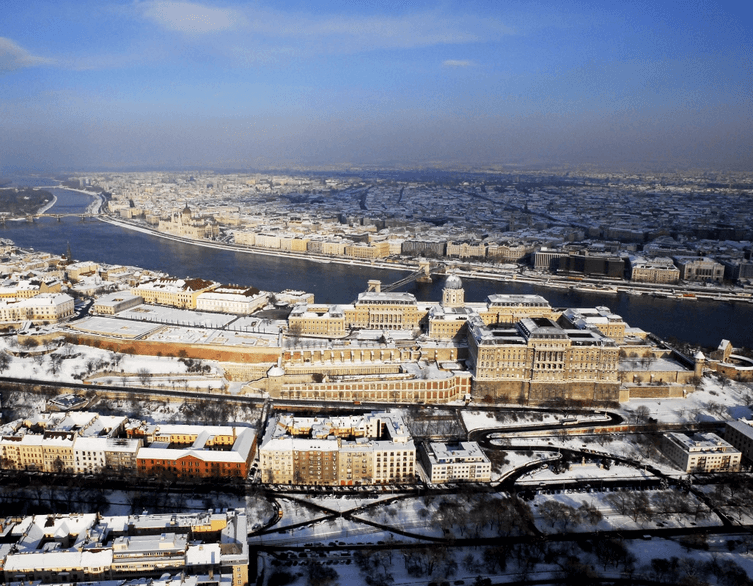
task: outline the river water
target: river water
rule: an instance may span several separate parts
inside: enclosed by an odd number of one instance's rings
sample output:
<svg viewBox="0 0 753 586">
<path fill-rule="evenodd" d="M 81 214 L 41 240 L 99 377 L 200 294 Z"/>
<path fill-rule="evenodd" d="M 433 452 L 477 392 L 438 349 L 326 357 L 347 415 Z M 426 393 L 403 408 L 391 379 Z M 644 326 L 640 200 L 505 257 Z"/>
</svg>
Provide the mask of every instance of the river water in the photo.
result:
<svg viewBox="0 0 753 586">
<path fill-rule="evenodd" d="M 327 264 L 296 259 L 214 249 L 177 242 L 125 229 L 92 219 L 64 218 L 59 222 L 49 217 L 34 222 L 8 222 L 0 228 L 0 237 L 12 239 L 18 246 L 62 255 L 69 244 L 75 259 L 136 266 L 168 273 L 180 277 L 200 277 L 227 283 L 253 286 L 270 291 L 297 289 L 313 293 L 318 303 L 350 303 L 364 290 L 369 279 L 379 279 L 386 284 L 405 276 L 405 272 L 331 263 Z M 592 307 L 604 304 L 630 324 L 666 338 L 672 336 L 685 341 L 707 347 L 716 347 L 722 339 L 728 339 L 736 346 L 753 347 L 753 304 L 674 300 L 623 294 L 609 295 L 586 292 L 556 290 L 520 283 L 485 281 L 466 279 L 464 283 L 466 301 L 481 301 L 492 293 L 538 294 L 548 299 L 552 307 Z M 89 195 L 62 189 L 49 189 L 59 199 L 49 213 L 74 213 L 84 211 L 91 201 Z M 413 283 L 403 288 L 423 301 L 440 301 L 444 278 L 439 278 L 430 284 Z"/>
</svg>

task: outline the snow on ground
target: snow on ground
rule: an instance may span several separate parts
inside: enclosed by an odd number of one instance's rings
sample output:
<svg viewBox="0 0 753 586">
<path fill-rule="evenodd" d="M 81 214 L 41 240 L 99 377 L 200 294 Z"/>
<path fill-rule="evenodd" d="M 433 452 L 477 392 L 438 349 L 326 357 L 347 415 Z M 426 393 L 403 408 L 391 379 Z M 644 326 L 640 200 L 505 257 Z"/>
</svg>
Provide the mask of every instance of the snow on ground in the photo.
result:
<svg viewBox="0 0 753 586">
<path fill-rule="evenodd" d="M 166 376 L 150 375 L 147 377 L 141 378 L 137 376 L 100 376 L 90 377 L 86 379 L 101 385 L 114 386 L 133 386 L 146 387 L 152 389 L 177 389 L 203 392 L 224 390 L 226 386 L 224 379 L 200 376 L 186 375 L 177 378 L 174 376 Z"/>
<path fill-rule="evenodd" d="M 654 418 L 661 423 L 691 423 L 700 421 L 721 420 L 753 417 L 753 383 L 746 383 L 730 380 L 723 382 L 714 374 L 705 375 L 698 389 L 683 398 L 633 399 L 616 409 L 630 423 L 639 423 L 635 412 L 638 407 L 645 406 L 649 411 L 648 417 Z M 463 422 L 468 430 L 556 424 L 568 415 L 527 410 L 518 412 L 474 410 L 462 411 Z M 579 421 L 596 421 L 603 420 L 603 416 L 595 413 L 591 416 L 577 415 Z"/>
<path fill-rule="evenodd" d="M 331 542 L 346 544 L 376 544 L 380 541 L 386 541 L 395 537 L 390 538 L 391 533 L 371 526 L 344 518 L 336 517 L 337 518 L 320 519 L 312 524 L 299 527 L 293 526 L 286 530 L 280 531 L 274 531 L 286 527 L 280 523 L 274 525 L 271 532 L 249 537 L 249 544 L 260 543 L 267 545 L 288 545 L 292 547 L 327 544 Z M 409 539 L 399 538 L 404 541 Z"/>
<path fill-rule="evenodd" d="M 674 557 L 680 560 L 684 558 L 690 558 L 698 564 L 715 561 L 723 567 L 731 563 L 735 563 L 741 566 L 749 576 L 753 575 L 753 555 L 749 553 L 735 552 L 730 552 L 728 545 L 729 538 L 722 536 L 708 536 L 707 543 L 709 550 L 705 551 L 697 549 L 690 550 L 682 545 L 679 540 L 654 538 L 649 540 L 628 540 L 624 542 L 632 554 L 636 557 L 639 565 L 650 565 L 652 559 L 664 559 L 669 560 Z"/>
<path fill-rule="evenodd" d="M 415 543 L 415 539 L 399 535 L 340 517 L 335 517 L 304 527 L 292 527 L 288 530 L 251 537 L 250 544 L 261 543 L 302 549 L 263 556 L 266 579 L 275 571 L 286 572 L 294 576 L 291 584 L 306 585 L 310 566 L 319 562 L 337 571 L 339 583 L 356 585 L 367 584 L 366 577 L 359 568 L 352 551 L 318 552 L 316 545 L 342 546 L 399 543 Z M 503 572 L 489 571 L 482 547 L 446 547 L 440 543 L 425 542 L 425 549 L 408 551 L 427 556 L 435 555 L 437 563 L 433 573 L 416 576 L 408 575 L 403 552 L 398 549 L 381 552 L 369 549 L 370 555 L 383 555 L 394 584 L 424 586 L 431 582 L 464 580 L 466 584 L 472 583 L 478 575 L 489 576 L 494 583 L 515 582 L 524 574 L 530 579 L 542 579 L 552 576 L 559 576 L 560 566 L 541 562 L 525 570 L 512 553 Z M 559 532 L 562 528 L 554 528 L 538 514 L 538 509 L 546 502 L 556 501 L 578 508 L 585 502 L 598 509 L 605 517 L 593 526 L 582 522 L 580 527 L 573 525 L 568 530 L 587 533 L 618 529 L 648 530 L 659 527 L 704 526 L 720 526 L 721 522 L 712 514 L 706 519 L 686 514 L 654 512 L 648 520 L 636 522 L 628 515 L 620 515 L 608 500 L 610 493 L 591 493 L 563 492 L 556 495 L 539 495 L 530 503 L 537 527 L 545 533 Z M 657 538 L 652 539 L 624 540 L 625 545 L 636 555 L 636 570 L 641 575 L 650 573 L 652 558 L 672 558 L 707 561 L 714 559 L 738 563 L 750 573 L 753 569 L 753 557 L 742 548 L 727 547 L 727 538 L 712 536 L 708 538 L 709 551 L 691 550 L 688 544 Z M 431 516 L 443 499 L 455 499 L 462 506 L 463 500 L 476 498 L 468 495 L 445 495 L 433 497 L 410 497 L 369 507 L 357 516 L 365 520 L 399 528 L 419 536 L 445 537 Z M 557 547 L 569 547 L 572 554 L 601 573 L 603 568 L 596 561 L 593 553 L 587 553 L 574 543 Z M 652 503 L 671 491 L 641 491 Z M 621 571 L 609 566 L 603 573 L 608 576 Z M 469 500 L 463 510 L 469 510 L 473 503 Z M 681 496 L 697 503 L 692 495 Z M 494 535 L 487 530 L 481 533 L 486 537 Z M 453 528 L 454 537 L 460 537 L 460 532 Z M 491 498 L 505 498 L 500 495 L 486 495 Z M 428 513 L 419 513 L 424 508 Z"/>
<path fill-rule="evenodd" d="M 651 473 L 627 465 L 615 464 L 608 469 L 593 463 L 584 464 L 571 464 L 568 470 L 556 473 L 548 467 L 530 472 L 519 479 L 516 484 L 525 485 L 536 485 L 542 483 L 556 483 L 568 481 L 579 481 L 592 479 L 596 481 L 605 479 L 614 480 L 640 480 L 654 477 Z"/>
<path fill-rule="evenodd" d="M 701 515 L 697 516 L 676 511 L 665 513 L 654 508 L 648 518 L 636 520 L 629 515 L 621 514 L 609 500 L 619 496 L 620 492 L 593 492 L 589 493 L 565 490 L 553 495 L 536 495 L 530 504 L 536 526 L 541 532 L 555 534 L 561 532 L 562 526 L 558 523 L 553 526 L 539 514 L 540 507 L 547 501 L 556 501 L 577 508 L 585 503 L 593 506 L 602 513 L 603 519 L 595 525 L 583 524 L 569 526 L 567 530 L 587 532 L 613 530 L 639 530 L 661 528 L 681 528 L 694 526 L 703 527 L 715 527 L 722 526 L 722 521 L 705 507 L 700 507 L 706 512 L 706 516 Z M 663 493 L 675 493 L 671 490 L 647 490 L 640 492 L 651 500 Z M 696 497 L 691 494 L 683 495 L 684 499 L 698 503 Z"/>
<path fill-rule="evenodd" d="M 142 304 L 142 305 L 120 312 L 116 319 L 135 320 L 166 324 L 175 324 L 190 327 L 215 328 L 222 328 L 237 318 L 237 316 L 223 313 L 212 313 L 193 310 L 188 310 L 156 305 Z"/>
<path fill-rule="evenodd" d="M 180 388 L 207 389 L 218 389 L 227 386 L 221 371 L 212 361 L 201 361 L 211 366 L 211 370 L 206 376 L 199 376 L 187 372 L 187 365 L 174 357 L 120 354 L 87 346 L 66 344 L 59 347 L 54 344 L 48 346 L 42 345 L 29 350 L 46 352 L 33 356 L 16 356 L 8 352 L 9 364 L 3 374 L 16 378 L 46 380 L 58 382 L 78 382 L 85 380 L 110 381 L 104 384 L 131 386 L 148 386 L 150 382 L 156 387 L 172 388 L 176 385 Z M 0 342 L 0 352 L 8 350 L 18 353 L 22 349 L 8 341 L 14 338 L 1 337 Z"/>
<path fill-rule="evenodd" d="M 383 493 L 376 496 L 377 497 L 361 498 L 355 497 L 351 495 L 330 495 L 318 496 L 314 495 L 306 497 L 306 501 L 323 507 L 341 512 L 349 511 L 364 506 L 395 499 L 396 495 L 392 493 Z"/>
<path fill-rule="evenodd" d="M 709 496 L 721 512 L 725 515 L 733 522 L 748 526 L 753 525 L 753 505 L 748 498 L 737 495 L 735 499 L 731 499 L 732 493 L 723 490 L 722 494 L 715 494 L 716 490 L 723 485 L 711 484 L 702 485 L 696 484 L 694 489 Z"/>
<path fill-rule="evenodd" d="M 477 576 L 488 576 L 493 583 L 503 583 L 534 580 L 549 580 L 558 584 L 562 576 L 561 568 L 557 563 L 531 562 L 531 566 L 525 570 L 512 552 L 503 571 L 490 571 L 489 564 L 484 558 L 484 549 L 476 547 L 458 547 L 446 548 L 438 544 L 430 544 L 418 555 L 435 556 L 434 572 L 418 576 L 408 575 L 404 554 L 399 551 L 381 553 L 395 585 L 406 586 L 426 586 L 430 583 L 443 582 L 473 584 Z M 635 575 L 649 579 L 654 578 L 652 560 L 667 560 L 674 565 L 676 574 L 669 574 L 664 582 L 669 583 L 705 563 L 717 563 L 723 570 L 736 563 L 750 575 L 753 571 L 753 555 L 736 546 L 735 540 L 722 536 L 710 536 L 695 549 L 689 544 L 683 544 L 680 539 L 639 539 L 622 541 L 627 549 L 635 558 Z M 367 576 L 359 568 L 351 551 L 318 552 L 313 550 L 303 550 L 261 556 L 266 581 L 275 571 L 291 574 L 293 586 L 305 586 L 308 582 L 309 568 L 314 564 L 323 564 L 337 572 L 335 583 L 357 586 L 367 584 Z M 622 565 L 618 570 L 611 564 L 605 569 L 593 553 L 588 553 L 574 543 L 559 546 L 600 574 L 605 576 L 624 577 Z"/>
<path fill-rule="evenodd" d="M 468 431 L 482 429 L 494 429 L 506 427 L 540 426 L 559 424 L 562 420 L 571 417 L 565 413 L 554 413 L 533 410 L 529 408 L 521 408 L 521 411 L 485 411 L 463 410 L 461 414 L 464 423 Z M 591 421 L 597 422 L 609 420 L 603 415 L 594 413 L 590 415 L 582 414 L 577 415 L 577 419 L 582 422 Z"/>
<path fill-rule="evenodd" d="M 665 458 L 658 450 L 648 449 L 640 436 L 628 434 L 617 434 L 601 435 L 587 436 L 582 435 L 562 437 L 558 436 L 536 437 L 520 437 L 499 439 L 493 440 L 493 444 L 504 448 L 514 442 L 516 448 L 528 444 L 533 450 L 544 445 L 555 448 L 559 447 L 579 451 L 586 451 L 595 458 L 604 457 L 612 458 L 616 457 L 629 459 L 644 464 L 651 464 L 665 474 L 679 476 L 686 475 Z"/>
<path fill-rule="evenodd" d="M 698 390 L 688 394 L 686 398 L 666 399 L 634 399 L 621 405 L 619 412 L 631 423 L 635 421 L 635 410 L 642 405 L 649 409 L 649 416 L 661 423 L 678 423 L 745 418 L 750 418 L 753 413 L 749 407 L 753 402 L 753 384 L 730 380 L 723 383 L 714 375 L 705 375 Z"/>
<path fill-rule="evenodd" d="M 328 516 L 328 513 L 317 508 L 306 506 L 305 501 L 305 497 L 300 500 L 295 500 L 283 497 L 277 497 L 276 500 L 284 514 L 276 524 L 275 528 L 283 528 L 292 525 L 309 522 Z"/>
<path fill-rule="evenodd" d="M 387 526 L 395 526 L 406 532 L 421 536 L 442 537 L 442 531 L 432 520 L 432 516 L 436 511 L 440 501 L 436 499 L 414 498 L 407 498 L 392 502 L 387 505 L 370 509 L 359 514 L 355 517 L 365 519 Z"/>
<path fill-rule="evenodd" d="M 545 462 L 558 460 L 559 456 L 555 453 L 549 452 L 519 451 L 510 451 L 506 453 L 508 462 L 497 472 L 493 471 L 492 476 L 492 481 L 499 481 L 520 467 L 535 461 Z"/>
</svg>

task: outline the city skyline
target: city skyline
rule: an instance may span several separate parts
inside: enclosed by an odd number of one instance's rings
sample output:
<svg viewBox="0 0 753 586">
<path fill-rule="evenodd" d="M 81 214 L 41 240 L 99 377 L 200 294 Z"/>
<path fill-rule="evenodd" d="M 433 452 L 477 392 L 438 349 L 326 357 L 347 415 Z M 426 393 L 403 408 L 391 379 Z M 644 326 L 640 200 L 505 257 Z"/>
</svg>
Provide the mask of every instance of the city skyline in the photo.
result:
<svg viewBox="0 0 753 586">
<path fill-rule="evenodd" d="M 618 166 L 688 166 L 751 169 L 751 9 L 724 2 L 672 5 L 642 3 L 612 9 L 591 2 L 498 5 L 486 2 L 365 6 L 336 2 L 319 3 L 315 8 L 299 3 L 148 2 L 9 2 L 0 9 L 4 26 L 0 28 L 0 129 L 6 137 L 0 149 L 0 168 L 42 170 L 77 168 L 175 167 L 198 166 L 221 168 L 350 165 L 506 165 L 596 164 Z"/>
</svg>

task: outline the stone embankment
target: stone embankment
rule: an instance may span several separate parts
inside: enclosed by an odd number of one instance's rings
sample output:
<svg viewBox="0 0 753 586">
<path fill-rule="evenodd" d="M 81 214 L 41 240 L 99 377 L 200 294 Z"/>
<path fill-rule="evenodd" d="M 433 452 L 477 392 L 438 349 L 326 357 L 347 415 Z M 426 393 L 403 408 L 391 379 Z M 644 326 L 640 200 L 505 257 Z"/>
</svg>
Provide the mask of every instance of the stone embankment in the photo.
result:
<svg viewBox="0 0 753 586">
<path fill-rule="evenodd" d="M 753 302 L 753 292 L 738 288 L 732 289 L 719 286 L 706 287 L 698 284 L 678 284 L 670 286 L 601 279 L 590 277 L 578 277 L 538 273 L 531 271 L 520 272 L 517 268 L 491 267 L 479 264 L 463 263 L 467 268 L 458 268 L 459 260 L 431 260 L 440 266 L 436 273 L 446 273 L 449 269 L 462 278 L 490 281 L 512 281 L 534 285 L 539 287 L 605 294 L 625 293 L 675 299 L 684 301 L 707 300 L 727 302 Z M 137 222 L 117 218 L 100 213 L 100 220 L 117 226 L 174 241 L 209 248 L 269 256 L 292 258 L 325 264 L 340 264 L 410 272 L 416 271 L 419 267 L 417 263 L 405 261 L 367 260 L 336 257 L 306 252 L 289 251 L 195 239 L 166 233 Z"/>
</svg>

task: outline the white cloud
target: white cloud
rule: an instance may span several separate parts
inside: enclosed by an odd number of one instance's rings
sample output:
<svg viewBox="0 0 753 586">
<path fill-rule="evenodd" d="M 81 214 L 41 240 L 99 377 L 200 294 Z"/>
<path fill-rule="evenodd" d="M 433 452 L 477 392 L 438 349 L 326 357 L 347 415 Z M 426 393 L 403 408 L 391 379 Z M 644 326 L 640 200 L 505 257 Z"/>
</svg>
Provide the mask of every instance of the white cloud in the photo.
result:
<svg viewBox="0 0 753 586">
<path fill-rule="evenodd" d="M 33 55 L 10 39 L 4 37 L 0 37 L 0 72 L 7 72 L 19 69 L 54 63 L 53 60 Z"/>
<path fill-rule="evenodd" d="M 229 8 L 222 8 L 178 0 L 137 0 L 136 7 L 144 17 L 171 31 L 191 33 L 208 33 L 234 29 L 239 33 L 253 36 L 244 38 L 244 45 L 255 40 L 261 43 L 284 39 L 289 42 L 303 42 L 307 51 L 338 53 L 376 49 L 411 48 L 437 45 L 482 42 L 513 33 L 512 29 L 496 19 L 474 15 L 451 14 L 438 10 L 428 11 L 400 16 L 381 15 L 375 16 L 357 16 L 297 11 L 293 12 L 254 4 Z M 230 43 L 238 41 L 238 36 L 226 39 Z"/>
<path fill-rule="evenodd" d="M 410 48 L 444 44 L 483 42 L 514 31 L 495 19 L 470 16 L 445 14 L 438 11 L 426 12 L 397 17 L 389 16 L 321 16 L 299 13 L 287 13 L 271 10 L 257 10 L 247 13 L 247 28 L 261 36 L 293 38 L 321 44 L 323 48 L 338 51 L 354 51 L 385 48 Z"/>
<path fill-rule="evenodd" d="M 475 66 L 475 62 L 468 60 L 445 60 L 442 64 L 444 67 L 461 68 L 471 67 Z"/>
<path fill-rule="evenodd" d="M 144 16 L 169 30 L 187 33 L 209 33 L 232 29 L 242 20 L 240 14 L 235 10 L 228 8 L 221 8 L 206 6 L 201 4 L 189 2 L 166 0 L 155 0 L 148 2 L 137 4 L 143 12 Z"/>
</svg>

